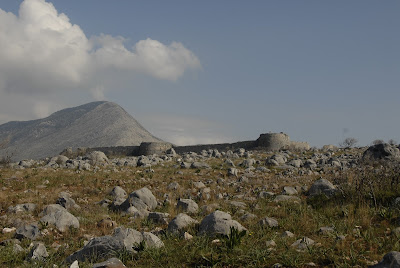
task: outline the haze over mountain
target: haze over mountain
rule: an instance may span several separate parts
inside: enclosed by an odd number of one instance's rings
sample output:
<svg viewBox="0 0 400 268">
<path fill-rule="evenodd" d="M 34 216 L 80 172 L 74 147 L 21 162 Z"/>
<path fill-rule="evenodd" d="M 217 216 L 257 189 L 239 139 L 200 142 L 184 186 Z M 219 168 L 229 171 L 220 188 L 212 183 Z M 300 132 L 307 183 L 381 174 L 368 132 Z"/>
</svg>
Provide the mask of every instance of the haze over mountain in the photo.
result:
<svg viewBox="0 0 400 268">
<path fill-rule="evenodd" d="M 112 102 L 100 101 L 86 104 L 76 107 L 64 109 L 54 113 L 47 117 L 42 119 L 27 121 L 13 121 L 0 125 L 0 142 L 7 142 L 6 147 L 0 150 L 0 156 L 11 155 L 13 160 L 30 159 L 39 159 L 56 155 L 68 147 L 98 147 L 121 146 L 129 146 L 140 145 L 141 142 L 160 141 L 145 129 L 130 115 L 121 107 Z"/>
</svg>

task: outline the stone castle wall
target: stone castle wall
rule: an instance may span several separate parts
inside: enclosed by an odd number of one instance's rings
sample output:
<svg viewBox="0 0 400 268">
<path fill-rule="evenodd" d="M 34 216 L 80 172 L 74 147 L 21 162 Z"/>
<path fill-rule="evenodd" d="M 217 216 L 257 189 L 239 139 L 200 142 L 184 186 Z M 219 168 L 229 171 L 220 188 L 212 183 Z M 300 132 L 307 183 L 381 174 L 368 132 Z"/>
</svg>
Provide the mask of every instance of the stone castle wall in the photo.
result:
<svg viewBox="0 0 400 268">
<path fill-rule="evenodd" d="M 264 148 L 269 151 L 277 151 L 283 148 L 287 147 L 291 144 L 289 136 L 287 134 L 280 132 L 282 133 L 273 133 L 261 134 L 259 138 L 256 141 L 256 146 L 262 148 Z"/>
<path fill-rule="evenodd" d="M 143 155 L 164 154 L 170 149 L 172 148 L 172 144 L 171 143 L 163 142 L 142 142 L 139 148 L 139 155 Z"/>
<path fill-rule="evenodd" d="M 241 148 L 248 150 L 254 150 L 277 151 L 282 149 L 297 150 L 310 150 L 310 145 L 306 142 L 302 142 L 290 141 L 289 135 L 282 133 L 271 133 L 261 134 L 257 140 L 253 141 L 245 141 L 233 143 L 214 144 L 179 146 L 175 146 L 170 143 L 164 142 L 145 142 L 138 146 L 125 146 L 109 147 L 87 148 L 68 149 L 68 152 L 83 155 L 83 152 L 87 153 L 93 151 L 102 151 L 108 156 L 134 156 L 159 154 L 165 154 L 169 149 L 173 148 L 179 154 L 190 152 L 194 152 L 199 153 L 204 150 L 215 149 L 222 151 L 235 150 Z"/>
</svg>

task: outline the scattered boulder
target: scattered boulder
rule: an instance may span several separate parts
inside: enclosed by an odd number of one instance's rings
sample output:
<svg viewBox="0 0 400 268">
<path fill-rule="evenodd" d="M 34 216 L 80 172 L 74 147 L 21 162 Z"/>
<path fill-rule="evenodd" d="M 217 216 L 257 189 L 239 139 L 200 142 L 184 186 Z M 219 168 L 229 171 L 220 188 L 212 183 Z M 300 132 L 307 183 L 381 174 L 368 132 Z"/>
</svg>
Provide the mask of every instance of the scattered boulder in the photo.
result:
<svg viewBox="0 0 400 268">
<path fill-rule="evenodd" d="M 298 192 L 294 187 L 286 186 L 283 189 L 282 194 L 285 195 L 297 195 L 298 193 Z"/>
<path fill-rule="evenodd" d="M 194 201 L 190 199 L 179 199 L 176 206 L 177 210 L 180 210 L 186 213 L 190 213 L 194 214 L 198 212 L 198 204 Z"/>
<path fill-rule="evenodd" d="M 209 169 L 211 168 L 207 163 L 203 162 L 193 162 L 190 167 L 194 169 Z"/>
<path fill-rule="evenodd" d="M 329 181 L 325 179 L 320 179 L 316 181 L 312 184 L 312 185 L 308 191 L 308 196 L 313 196 L 321 194 L 325 194 L 326 196 L 330 196 L 334 194 L 337 190 L 337 188 Z"/>
<path fill-rule="evenodd" d="M 117 227 L 119 228 L 114 229 L 113 235 L 109 236 L 96 237 L 92 239 L 81 249 L 77 251 L 71 255 L 66 259 L 66 262 L 71 263 L 76 260 L 81 261 L 95 261 L 106 258 L 115 256 L 122 251 L 125 250 L 132 252 L 135 252 L 135 247 L 136 249 L 143 240 L 145 242 L 145 246 L 150 247 L 154 247 L 158 248 L 164 246 L 163 242 L 156 236 L 150 233 L 145 232 L 141 233 L 133 229 L 121 227 Z"/>
<path fill-rule="evenodd" d="M 90 162 L 92 165 L 96 165 L 108 163 L 108 161 L 109 161 L 107 157 L 103 152 L 99 151 L 93 151 L 86 155 L 86 157 Z"/>
<path fill-rule="evenodd" d="M 392 251 L 392 252 L 387 253 L 379 263 L 375 265 L 369 266 L 371 268 L 399 268 L 400 266 L 400 252 L 396 251 Z"/>
<path fill-rule="evenodd" d="M 260 225 L 264 227 L 278 227 L 278 221 L 274 218 L 268 217 L 264 217 L 266 218 L 261 219 L 259 222 Z"/>
<path fill-rule="evenodd" d="M 400 160 L 400 152 L 399 148 L 396 148 L 396 147 L 386 143 L 381 143 L 383 144 L 377 144 L 369 147 L 363 154 L 362 159 L 365 161 L 388 160 Z"/>
<path fill-rule="evenodd" d="M 152 193 L 147 187 L 144 187 L 131 193 L 125 201 L 120 205 L 119 209 L 125 211 L 129 209 L 129 208 L 133 206 L 137 208 L 137 210 L 152 210 L 156 208 L 157 206 L 157 201 L 155 197 Z"/>
<path fill-rule="evenodd" d="M 221 211 L 216 211 L 208 215 L 201 221 L 199 229 L 199 233 L 202 234 L 206 234 L 210 236 L 214 236 L 218 234 L 225 235 L 229 235 L 230 233 L 230 227 L 234 227 L 234 228 L 238 229 L 238 231 L 246 230 L 247 232 L 247 229 L 243 227 L 240 223 L 236 221 L 231 219 L 231 215 L 225 212 Z"/>
<path fill-rule="evenodd" d="M 121 187 L 120 186 L 116 186 L 110 191 L 109 195 L 112 199 L 112 205 L 113 207 L 117 207 L 121 205 L 127 198 L 127 194 L 125 190 Z"/>
<path fill-rule="evenodd" d="M 190 226 L 198 223 L 198 221 L 183 213 L 179 213 L 168 225 L 168 231 L 174 233 L 181 232 L 185 230 Z"/>
<path fill-rule="evenodd" d="M 21 240 L 25 238 L 32 240 L 35 240 L 40 237 L 40 232 L 38 226 L 35 224 L 29 224 L 23 223 L 23 224 L 19 226 L 16 230 L 15 237 L 16 239 Z"/>
<path fill-rule="evenodd" d="M 233 176 L 237 177 L 238 175 L 238 169 L 231 167 L 233 168 L 229 168 L 228 171 L 228 176 Z"/>
<path fill-rule="evenodd" d="M 80 209 L 80 206 L 76 204 L 76 202 L 71 198 L 71 194 L 70 194 L 66 192 L 60 192 L 59 197 L 56 201 L 56 204 L 58 204 L 67 209 Z"/>
<path fill-rule="evenodd" d="M 71 227 L 75 228 L 79 228 L 79 222 L 77 218 L 69 212 L 63 207 L 57 204 L 53 204 L 45 207 L 43 211 L 40 215 L 42 218 L 39 220 L 44 223 L 49 224 L 55 225 L 58 230 L 62 232 L 66 231 Z"/>
<path fill-rule="evenodd" d="M 29 258 L 35 260 L 43 260 L 48 257 L 49 257 L 49 255 L 44 244 L 40 242 L 36 242 L 32 248 L 29 254 Z"/>
<path fill-rule="evenodd" d="M 148 216 L 148 220 L 150 220 L 156 223 L 161 224 L 168 224 L 169 216 L 169 214 L 168 213 L 156 212 L 150 212 Z"/>
<path fill-rule="evenodd" d="M 33 212 L 36 208 L 37 207 L 36 204 L 30 203 L 26 203 L 24 204 L 18 204 L 15 206 L 11 206 L 8 208 L 8 212 L 11 213 L 22 213 L 24 212 L 29 213 Z"/>
<path fill-rule="evenodd" d="M 309 238 L 305 237 L 301 238 L 303 239 L 299 239 L 292 244 L 291 246 L 298 249 L 299 250 L 303 250 L 307 249 L 307 248 L 315 243 L 315 241 Z"/>
</svg>

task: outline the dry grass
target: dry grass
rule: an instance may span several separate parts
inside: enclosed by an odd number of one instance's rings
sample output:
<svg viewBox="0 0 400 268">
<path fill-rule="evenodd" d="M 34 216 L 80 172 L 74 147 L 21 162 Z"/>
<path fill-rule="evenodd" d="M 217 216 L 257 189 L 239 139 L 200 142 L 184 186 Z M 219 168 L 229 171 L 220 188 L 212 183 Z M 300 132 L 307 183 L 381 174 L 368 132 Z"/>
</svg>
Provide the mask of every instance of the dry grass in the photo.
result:
<svg viewBox="0 0 400 268">
<path fill-rule="evenodd" d="M 81 248 L 90 237 L 106 235 L 112 233 L 112 228 L 100 227 L 96 224 L 101 220 L 108 217 L 119 225 L 143 231 L 150 231 L 156 227 L 165 228 L 165 226 L 139 219 L 133 219 L 95 204 L 108 196 L 108 192 L 115 186 L 120 186 L 129 193 L 145 186 L 149 188 L 159 201 L 163 201 L 167 193 L 172 204 L 158 207 L 155 211 L 168 212 L 172 218 L 178 214 L 174 204 L 178 198 L 194 198 L 200 206 L 216 203 L 221 210 L 230 212 L 237 221 L 242 214 L 240 209 L 231 206 L 223 199 L 216 199 L 216 194 L 221 193 L 233 200 L 235 195 L 241 194 L 244 198 L 240 200 L 247 204 L 246 211 L 256 214 L 257 218 L 242 223 L 250 232 L 233 250 L 227 250 L 224 246 L 212 244 L 210 238 L 195 235 L 197 229 L 190 230 L 195 238 L 187 242 L 176 236 L 166 235 L 160 236 L 166 246 L 161 249 L 147 249 L 137 254 L 122 253 L 118 256 L 129 267 L 199 267 L 204 266 L 227 267 L 270 267 L 277 262 L 287 267 L 306 267 L 308 262 L 313 262 L 320 267 L 348 267 L 355 266 L 364 267 L 376 260 L 380 260 L 385 253 L 394 250 L 400 250 L 399 240 L 393 231 L 397 226 L 397 220 L 400 215 L 398 210 L 392 206 L 393 199 L 400 195 L 398 171 L 388 168 L 382 168 L 380 172 L 351 170 L 337 175 L 326 175 L 325 178 L 343 185 L 342 192 L 332 199 L 307 199 L 305 195 L 300 195 L 301 201 L 297 203 L 276 203 L 267 199 L 257 199 L 258 192 L 263 188 L 279 193 L 284 185 L 309 186 L 320 175 L 284 177 L 279 170 L 274 170 L 270 173 L 258 173 L 246 183 L 234 183 L 238 179 L 226 176 L 227 167 L 223 159 L 213 159 L 208 162 L 212 169 L 208 170 L 178 169 L 174 167 L 175 163 L 169 162 L 153 167 L 155 173 L 147 173 L 145 168 L 103 168 L 99 171 L 54 170 L 37 168 L 18 170 L 7 168 L 0 169 L 0 201 L 1 215 L 8 215 L 0 219 L 0 228 L 10 227 L 15 219 L 21 219 L 29 222 L 38 221 L 38 214 L 46 205 L 54 203 L 61 191 L 69 191 L 82 209 L 70 211 L 80 219 L 81 228 L 62 233 L 50 228 L 50 233 L 42 239 L 51 255 L 47 261 L 35 263 L 25 260 L 26 253 L 13 253 L 9 246 L 0 248 L 0 267 L 50 267 L 54 264 L 64 267 L 63 261 L 68 255 Z M 13 215 L 7 212 L 7 207 L 23 203 L 34 203 L 39 205 L 34 213 Z M 192 183 L 196 181 L 201 181 L 211 188 L 211 200 L 197 200 L 197 192 Z M 300 252 L 290 246 L 297 238 L 308 237 L 315 240 L 316 244 L 305 251 Z M 265 216 L 273 217 L 279 220 L 279 228 L 262 228 L 256 223 Z M 323 226 L 333 226 L 336 232 L 322 236 L 317 230 Z M 180 188 L 176 191 L 170 191 L 166 189 L 170 182 L 179 182 Z M 292 238 L 281 238 L 282 231 L 291 231 L 296 235 Z M 13 234 L 0 234 L 0 241 L 12 238 Z M 267 247 L 266 243 L 272 239 L 276 242 L 276 247 Z M 194 218 L 201 221 L 205 214 L 199 212 Z M 254 157 L 261 160 L 267 155 L 263 154 Z M 225 179 L 223 184 L 216 183 L 218 178 Z M 23 241 L 22 245 L 27 248 L 30 241 Z M 79 267 L 90 267 L 89 263 L 82 263 Z M 346 239 L 338 240 L 338 235 L 344 235 Z M 273 190 L 273 184 L 278 184 L 280 188 Z M 238 159 L 234 161 L 237 166 L 243 159 Z"/>
</svg>

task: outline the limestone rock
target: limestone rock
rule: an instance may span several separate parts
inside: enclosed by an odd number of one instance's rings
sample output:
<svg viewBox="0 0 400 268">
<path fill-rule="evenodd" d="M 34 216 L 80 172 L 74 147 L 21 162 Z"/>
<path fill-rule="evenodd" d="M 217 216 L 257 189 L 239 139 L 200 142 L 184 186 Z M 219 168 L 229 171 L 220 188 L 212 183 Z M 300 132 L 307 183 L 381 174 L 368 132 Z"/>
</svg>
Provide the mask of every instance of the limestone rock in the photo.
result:
<svg viewBox="0 0 400 268">
<path fill-rule="evenodd" d="M 199 229 L 199 233 L 202 234 L 206 234 L 210 236 L 213 236 L 219 234 L 225 235 L 229 235 L 230 233 L 230 227 L 234 227 L 235 228 L 239 230 L 237 231 L 247 230 L 247 229 L 243 227 L 240 223 L 236 221 L 231 219 L 231 215 L 225 212 L 220 211 L 216 211 L 208 215 L 201 221 Z"/>
<path fill-rule="evenodd" d="M 168 231 L 171 232 L 181 232 L 187 229 L 187 227 L 198 223 L 198 221 L 192 218 L 186 214 L 182 213 L 180 213 L 169 223 L 168 227 Z"/>
<path fill-rule="evenodd" d="M 186 213 L 193 213 L 193 214 L 198 212 L 198 204 L 194 201 L 190 199 L 179 199 L 176 208 L 177 206 L 177 210 L 180 210 Z"/>
<path fill-rule="evenodd" d="M 75 228 L 79 228 L 79 222 L 77 218 L 66 210 L 65 208 L 57 204 L 51 204 L 53 205 L 48 205 L 43 211 L 41 214 L 42 218 L 39 220 L 42 222 L 49 224 L 55 225 L 58 230 L 62 232 L 66 231 L 71 227 Z"/>
<path fill-rule="evenodd" d="M 49 255 L 44 244 L 40 242 L 39 243 L 35 243 L 29 254 L 29 258 L 30 258 L 34 260 L 43 260 L 49 256 Z"/>
<path fill-rule="evenodd" d="M 274 218 L 268 217 L 266 217 L 262 219 L 259 222 L 259 223 L 261 226 L 272 227 L 278 227 L 278 221 Z"/>
<path fill-rule="evenodd" d="M 362 158 L 366 161 L 375 160 L 400 160 L 400 150 L 394 146 L 391 145 L 386 143 L 382 143 L 384 144 L 377 144 L 369 147 L 364 153 Z"/>
<path fill-rule="evenodd" d="M 311 196 L 319 195 L 320 194 L 324 194 L 328 196 L 330 196 L 334 194 L 337 190 L 335 186 L 329 181 L 325 179 L 320 179 L 316 181 L 312 184 L 312 185 L 308 191 L 308 195 Z"/>
<path fill-rule="evenodd" d="M 396 251 L 392 251 L 392 252 L 387 253 L 379 263 L 375 265 L 371 266 L 368 267 L 373 268 L 400 268 L 400 252 Z"/>
<path fill-rule="evenodd" d="M 22 240 L 23 238 L 27 238 L 31 240 L 34 240 L 40 237 L 40 232 L 38 226 L 35 224 L 25 224 L 25 223 L 23 224 L 17 228 L 15 235 L 15 238 Z"/>
</svg>

